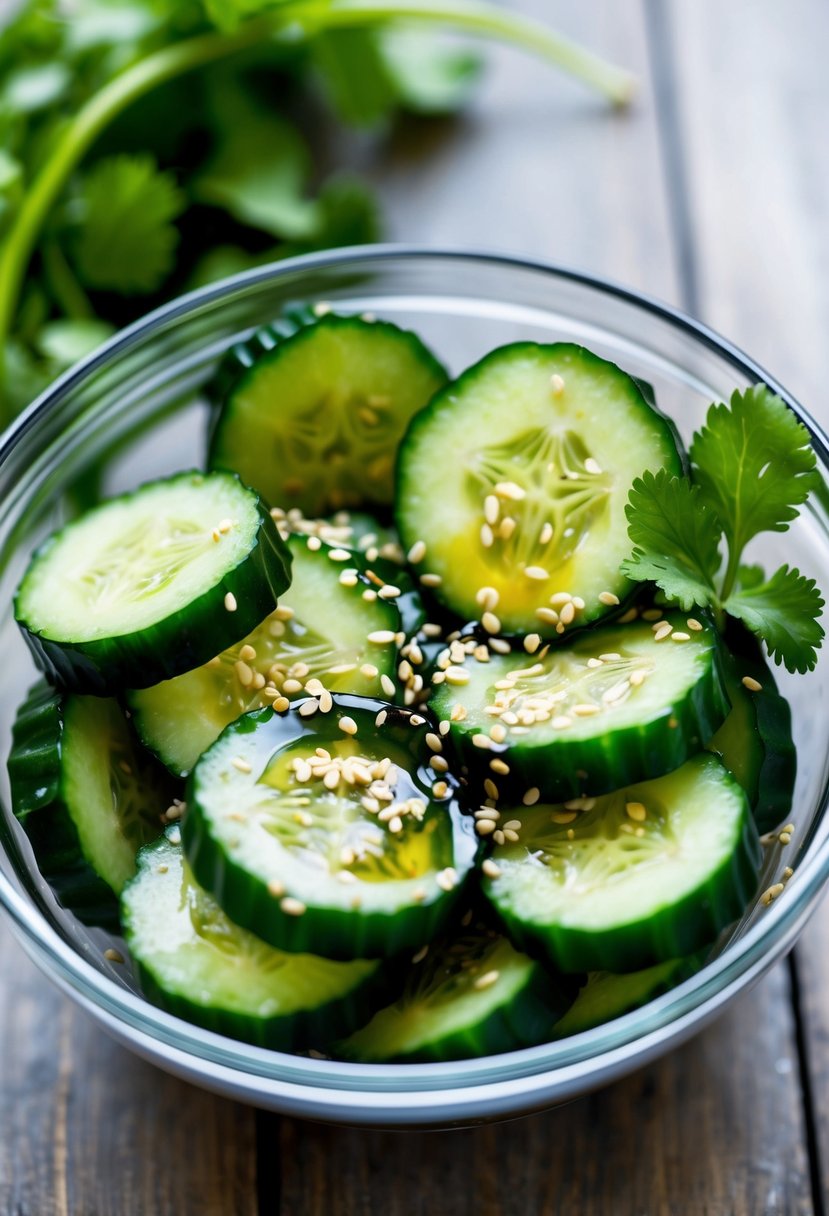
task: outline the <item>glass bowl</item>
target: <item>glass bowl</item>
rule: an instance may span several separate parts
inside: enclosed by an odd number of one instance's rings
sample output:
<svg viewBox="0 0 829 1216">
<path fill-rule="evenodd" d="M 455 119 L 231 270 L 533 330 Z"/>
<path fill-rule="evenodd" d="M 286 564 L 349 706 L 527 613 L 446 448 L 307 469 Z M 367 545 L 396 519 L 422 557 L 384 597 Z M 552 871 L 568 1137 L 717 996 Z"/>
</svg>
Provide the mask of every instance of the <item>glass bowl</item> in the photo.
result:
<svg viewBox="0 0 829 1216">
<path fill-rule="evenodd" d="M 506 257 L 375 246 L 303 257 L 244 274 L 176 301 L 118 335 L 44 394 L 0 440 L 0 595 L 6 688 L 0 720 L 5 755 L 15 710 L 35 672 L 12 617 L 12 595 L 34 545 L 98 492 L 110 493 L 204 460 L 205 406 L 194 400 L 225 348 L 294 300 L 329 300 L 342 310 L 369 311 L 416 329 L 455 373 L 497 345 L 519 339 L 582 342 L 654 385 L 659 402 L 688 439 L 709 403 L 761 379 L 781 394 L 810 428 L 822 472 L 829 461 L 826 439 L 801 408 L 755 363 L 710 330 L 641 295 L 572 271 Z M 783 859 L 779 845 L 767 852 L 761 890 L 788 864 L 796 870 L 782 897 L 767 908 L 757 905 L 725 936 L 704 970 L 649 1005 L 601 1027 L 559 1042 L 494 1057 L 445 1064 L 368 1066 L 305 1058 L 257 1049 L 200 1029 L 155 1009 L 138 994 L 128 968 L 103 957 L 111 937 L 84 927 L 59 907 L 38 875 L 25 837 L 11 816 L 5 764 L 0 777 L 3 849 L 0 858 L 0 899 L 23 946 L 38 965 L 112 1035 L 145 1058 L 199 1085 L 285 1113 L 336 1122 L 403 1127 L 452 1125 L 520 1114 L 559 1104 L 627 1073 L 695 1033 L 790 949 L 814 908 L 829 870 L 829 822 L 826 818 L 829 664 L 824 658 L 809 677 L 779 677 L 792 706 L 799 764 L 794 810 L 796 834 Z M 816 495 L 788 533 L 765 538 L 750 556 L 772 565 L 787 560 L 829 589 L 829 516 L 825 496 Z"/>
</svg>

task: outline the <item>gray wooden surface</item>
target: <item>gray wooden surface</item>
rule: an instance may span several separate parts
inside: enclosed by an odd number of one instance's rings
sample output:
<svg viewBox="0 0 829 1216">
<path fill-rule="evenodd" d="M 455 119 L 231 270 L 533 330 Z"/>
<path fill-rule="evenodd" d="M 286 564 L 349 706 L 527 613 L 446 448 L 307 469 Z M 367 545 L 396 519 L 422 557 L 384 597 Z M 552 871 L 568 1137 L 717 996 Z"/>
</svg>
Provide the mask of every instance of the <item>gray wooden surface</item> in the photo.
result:
<svg viewBox="0 0 829 1216">
<path fill-rule="evenodd" d="M 567 1108 L 507 1125 L 452 1133 L 414 1135 L 329 1129 L 255 1112 L 206 1095 L 162 1075 L 100 1036 L 34 969 L 0 927 L 0 1213 L 18 1216 L 190 1216 L 466 1216 L 657 1216 L 774 1216 L 784 1213 L 825 1215 L 829 1184 L 829 913 L 823 909 L 794 954 L 698 1039 L 633 1077 Z M 412 126 L 383 140 L 349 139 L 336 149 L 375 181 L 396 239 L 507 250 L 572 264 L 617 279 L 687 308 L 759 356 L 824 422 L 829 420 L 821 382 L 829 312 L 829 160 L 825 155 L 829 94 L 829 8 L 816 0 L 702 0 L 682 5 L 656 0 L 594 0 L 588 5 L 513 0 L 513 7 L 547 17 L 637 71 L 642 85 L 636 110 L 625 116 L 610 112 L 578 86 L 515 54 L 498 50 L 476 105 L 457 122 Z"/>
</svg>

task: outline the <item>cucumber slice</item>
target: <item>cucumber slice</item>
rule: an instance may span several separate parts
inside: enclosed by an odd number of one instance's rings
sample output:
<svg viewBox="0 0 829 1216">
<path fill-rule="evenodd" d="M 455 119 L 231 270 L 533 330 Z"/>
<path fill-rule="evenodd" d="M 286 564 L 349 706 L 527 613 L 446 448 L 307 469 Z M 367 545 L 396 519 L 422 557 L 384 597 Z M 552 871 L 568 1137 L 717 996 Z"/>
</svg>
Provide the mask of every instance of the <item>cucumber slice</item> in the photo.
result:
<svg viewBox="0 0 829 1216">
<path fill-rule="evenodd" d="M 703 953 L 693 956 L 669 961 L 644 970 L 620 975 L 607 972 L 591 972 L 574 1002 L 554 1028 L 553 1037 L 558 1039 L 587 1031 L 620 1017 L 650 1002 L 696 973 L 704 963 Z"/>
<path fill-rule="evenodd" d="M 633 480 L 645 470 L 683 471 L 672 424 L 646 402 L 637 383 L 615 366 L 574 344 L 540 345 L 524 342 L 497 349 L 441 391 L 411 423 L 399 452 L 396 517 L 404 549 L 422 553 L 416 566 L 436 579 L 435 595 L 464 620 L 480 615 L 479 589 L 494 590 L 490 605 L 506 632 L 553 635 L 602 617 L 633 589 L 618 567 L 630 551 L 624 507 Z M 572 607 L 562 610 L 559 595 L 568 593 Z"/>
<path fill-rule="evenodd" d="M 328 690 L 379 696 L 394 690 L 397 652 L 394 640 L 402 627 L 394 599 L 382 599 L 377 585 L 366 577 L 361 559 L 338 560 L 346 550 L 332 548 L 313 537 L 289 535 L 287 543 L 292 559 L 293 582 L 275 611 L 245 638 L 200 667 L 154 687 L 128 693 L 128 700 L 140 738 L 174 773 L 186 776 L 202 753 L 217 739 L 223 728 L 247 711 L 309 695 L 304 686 L 318 680 Z M 390 639 L 384 642 L 370 642 L 367 635 L 378 633 Z"/>
<path fill-rule="evenodd" d="M 379 963 L 369 960 L 335 962 L 305 954 L 288 954 L 275 950 L 231 922 L 212 898 L 195 883 L 183 859 L 178 828 L 173 828 L 138 855 L 138 874 L 125 888 L 121 903 L 124 932 L 142 990 L 149 1000 L 170 1012 L 213 1031 L 265 1047 L 283 1050 L 322 1046 L 360 1024 L 372 1012 L 384 983 Z"/>
<path fill-rule="evenodd" d="M 295 505 L 310 516 L 365 502 L 387 503 L 392 500 L 395 451 L 409 420 L 447 380 L 446 372 L 416 335 L 386 322 L 370 322 L 359 317 L 328 314 L 261 353 L 244 369 L 224 400 L 210 444 L 209 466 L 234 470 L 275 505 Z"/>
<path fill-rule="evenodd" d="M 658 621 L 659 632 L 642 620 L 581 633 L 569 646 L 539 650 L 536 654 L 490 654 L 486 663 L 467 655 L 455 665 L 451 648 L 439 661 L 444 677 L 431 697 L 430 711 L 449 724 L 453 743 L 473 778 L 494 780 L 500 799 L 520 801 L 528 790 L 547 800 L 610 792 L 624 785 L 675 769 L 699 749 L 725 718 L 729 706 L 720 679 L 717 635 L 710 626 L 690 630 L 685 618 L 673 614 Z"/>
<path fill-rule="evenodd" d="M 575 985 L 563 977 L 552 977 L 541 965 L 515 949 L 506 938 L 479 925 L 449 937 L 416 954 L 402 995 L 397 1002 L 377 1012 L 370 1022 L 337 1047 L 337 1053 L 348 1059 L 370 1062 L 433 1062 L 493 1055 L 548 1041 L 575 995 Z"/>
<path fill-rule="evenodd" d="M 513 819 L 521 825 L 492 854 L 500 876 L 484 878 L 484 890 L 515 944 L 531 953 L 541 954 L 561 971 L 632 971 L 690 953 L 710 942 L 744 910 L 756 889 L 761 850 L 744 791 L 716 757 L 703 752 L 672 773 L 575 806 L 540 805 L 500 812 L 505 828 Z"/>
<path fill-rule="evenodd" d="M 197 763 L 188 781 L 184 847 L 198 882 L 214 894 L 230 917 L 276 947 L 299 952 L 310 950 L 331 958 L 373 957 L 420 945 L 436 935 L 456 904 L 477 852 L 471 821 L 460 815 L 452 778 L 441 772 L 438 791 L 432 789 L 438 774 L 428 767 L 433 755 L 425 738 L 431 728 L 421 717 L 374 700 L 340 694 L 326 714 L 313 698 L 279 714 L 269 709 L 248 714 L 229 727 Z"/>
<path fill-rule="evenodd" d="M 34 555 L 17 593 L 14 612 L 37 662 L 53 682 L 72 690 L 104 694 L 128 687 L 145 687 L 196 666 L 245 635 L 274 608 L 279 594 L 290 584 L 290 557 L 275 525 L 256 495 L 231 474 L 188 472 L 142 486 L 134 492 L 107 501 L 53 535 Z"/>
<path fill-rule="evenodd" d="M 140 846 L 158 836 L 177 789 L 168 774 L 139 746 L 116 700 L 79 696 L 62 697 L 42 683 L 36 685 L 18 712 L 13 731 L 13 744 L 8 763 L 13 810 L 31 841 L 41 873 L 52 886 L 60 902 L 88 923 L 112 923 L 118 914 L 116 896 L 135 871 L 135 856 Z"/>
<path fill-rule="evenodd" d="M 754 637 L 746 630 L 730 623 L 725 640 L 733 648 L 724 667 L 725 686 L 732 706 L 728 716 L 707 747 L 717 753 L 746 791 L 758 829 L 762 834 L 771 831 L 787 818 L 791 810 L 795 783 L 797 758 L 791 730 L 791 713 L 788 703 L 779 693 L 773 676 Z M 741 682 L 746 676 L 762 687 L 750 692 Z"/>
</svg>

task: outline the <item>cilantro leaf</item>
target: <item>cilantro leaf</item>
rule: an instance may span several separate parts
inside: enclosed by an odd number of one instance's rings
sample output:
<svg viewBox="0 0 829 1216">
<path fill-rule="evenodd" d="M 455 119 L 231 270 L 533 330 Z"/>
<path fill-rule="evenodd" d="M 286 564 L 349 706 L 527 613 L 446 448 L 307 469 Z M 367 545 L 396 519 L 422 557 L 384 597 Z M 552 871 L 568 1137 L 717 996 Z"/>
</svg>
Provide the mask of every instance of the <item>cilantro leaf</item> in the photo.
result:
<svg viewBox="0 0 829 1216">
<path fill-rule="evenodd" d="M 172 267 L 179 234 L 172 222 L 184 208 L 184 199 L 170 173 L 158 171 L 152 156 L 120 154 L 102 159 L 91 168 L 84 178 L 74 212 L 80 223 L 72 246 L 78 274 L 89 287 L 129 294 L 148 293 L 159 287 Z"/>
<path fill-rule="evenodd" d="M 815 459 L 808 432 L 780 398 L 763 385 L 756 385 L 742 393 L 734 392 L 730 406 L 718 404 L 710 406 L 704 427 L 694 436 L 690 454 L 693 466 L 693 479 L 702 491 L 702 501 L 716 513 L 726 534 L 730 554 L 736 562 L 750 538 L 764 531 L 785 531 L 816 484 Z"/>
<path fill-rule="evenodd" d="M 677 600 L 686 612 L 694 605 L 702 607 L 716 602 L 713 578 L 720 565 L 719 547 L 721 528 L 713 512 L 703 503 L 701 491 L 686 480 L 661 469 L 656 474 L 646 472 L 632 484 L 626 509 L 629 536 L 634 546 L 632 557 L 622 563 L 622 573 L 635 581 L 653 581 L 673 600 Z"/>
<path fill-rule="evenodd" d="M 345 28 L 323 31 L 312 40 L 312 52 L 315 63 L 321 75 L 330 101 L 341 120 L 359 126 L 371 126 L 389 117 L 396 107 L 398 97 L 393 78 L 382 53 L 378 36 L 374 30 L 352 29 Z"/>
<path fill-rule="evenodd" d="M 481 74 L 483 64 L 480 56 L 470 51 L 445 45 L 435 33 L 409 28 L 392 28 L 377 32 L 383 57 L 394 83 L 400 103 L 408 110 L 416 114 L 439 115 L 452 113 L 467 101 Z"/>
<path fill-rule="evenodd" d="M 816 651 L 824 636 L 824 631 L 818 620 L 825 601 L 814 581 L 803 576 L 795 569 L 783 565 L 767 581 L 743 586 L 725 601 L 724 608 L 731 615 L 740 619 L 752 631 L 764 640 L 771 655 L 778 664 L 782 662 L 790 672 L 802 673 L 813 669 L 816 663 Z"/>
</svg>

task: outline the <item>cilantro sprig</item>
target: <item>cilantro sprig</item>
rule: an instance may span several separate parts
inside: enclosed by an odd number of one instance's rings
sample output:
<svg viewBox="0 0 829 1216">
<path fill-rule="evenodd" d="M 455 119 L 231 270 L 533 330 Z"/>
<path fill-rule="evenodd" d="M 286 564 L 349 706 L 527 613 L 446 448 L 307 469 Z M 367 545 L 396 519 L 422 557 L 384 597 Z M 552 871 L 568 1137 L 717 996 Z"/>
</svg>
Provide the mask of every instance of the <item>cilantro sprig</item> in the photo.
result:
<svg viewBox="0 0 829 1216">
<path fill-rule="evenodd" d="M 626 508 L 629 537 L 635 549 L 621 569 L 633 581 L 652 581 L 686 612 L 694 607 L 709 608 L 721 619 L 726 614 L 739 619 L 766 644 L 771 656 L 793 673 L 812 670 L 825 632 L 818 620 L 825 602 L 814 581 L 785 564 L 767 578 L 760 566 L 741 564 L 746 545 L 761 532 L 785 532 L 820 479 L 808 432 L 781 399 L 763 384 L 732 394 L 730 404 L 712 404 L 703 427 L 695 434 L 690 450 L 691 478 L 673 476 L 663 469 L 634 480 Z"/>
<path fill-rule="evenodd" d="M 377 206 L 363 181 L 341 173 L 327 179 L 304 137 L 302 118 L 320 92 L 342 122 L 377 129 L 401 112 L 444 115 L 464 103 L 478 74 L 479 57 L 435 37 L 439 28 L 512 43 L 570 73 L 621 107 L 632 95 L 632 77 L 546 27 L 490 0 L 71 0 L 22 0 L 0 23 L 0 427 L 67 365 L 82 356 L 108 333 L 173 295 L 217 277 L 299 252 L 378 239 Z"/>
</svg>

